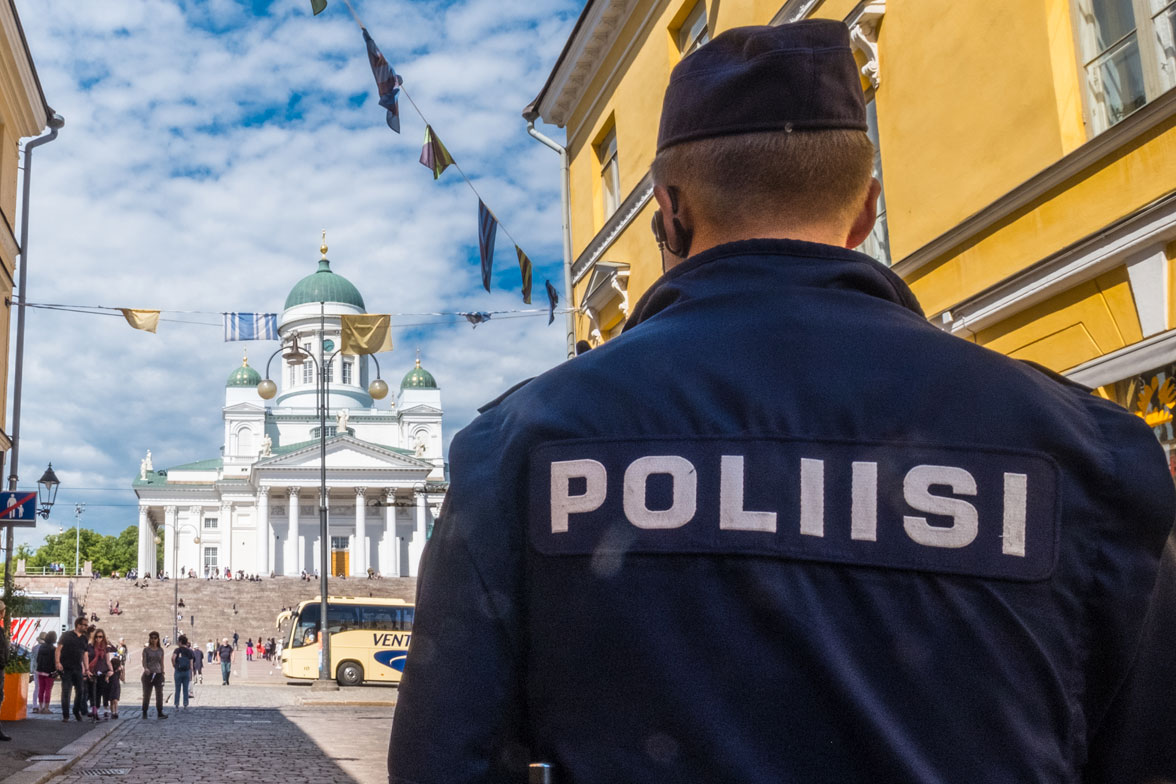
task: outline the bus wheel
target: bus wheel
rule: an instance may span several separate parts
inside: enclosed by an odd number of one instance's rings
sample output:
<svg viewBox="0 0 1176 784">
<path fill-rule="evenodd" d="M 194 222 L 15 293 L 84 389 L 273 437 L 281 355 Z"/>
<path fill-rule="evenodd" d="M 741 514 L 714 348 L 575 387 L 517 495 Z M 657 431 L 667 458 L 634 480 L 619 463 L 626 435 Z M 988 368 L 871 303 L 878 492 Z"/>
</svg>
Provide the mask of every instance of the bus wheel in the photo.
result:
<svg viewBox="0 0 1176 784">
<path fill-rule="evenodd" d="M 358 663 L 349 661 L 341 664 L 337 671 L 337 680 L 340 686 L 357 686 L 363 683 L 363 669 Z"/>
</svg>

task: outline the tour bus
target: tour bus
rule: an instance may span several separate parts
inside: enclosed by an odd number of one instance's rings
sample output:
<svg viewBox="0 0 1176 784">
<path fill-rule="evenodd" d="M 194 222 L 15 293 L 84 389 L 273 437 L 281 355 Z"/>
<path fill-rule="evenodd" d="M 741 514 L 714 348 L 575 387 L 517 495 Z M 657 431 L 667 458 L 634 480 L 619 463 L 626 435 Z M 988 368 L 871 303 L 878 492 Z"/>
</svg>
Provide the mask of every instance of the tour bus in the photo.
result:
<svg viewBox="0 0 1176 784">
<path fill-rule="evenodd" d="M 364 681 L 381 682 L 398 682 L 404 669 L 414 616 L 414 606 L 398 599 L 341 597 L 329 597 L 327 614 L 331 656 L 330 674 L 343 686 L 361 685 Z M 286 678 L 303 679 L 317 679 L 319 674 L 320 599 L 302 601 L 294 610 L 279 614 L 276 625 L 280 628 L 287 620 L 292 621 L 281 656 L 281 672 Z"/>
<path fill-rule="evenodd" d="M 10 639 L 20 652 L 27 652 L 34 645 L 39 634 L 43 632 L 55 631 L 59 638 L 66 631 L 72 629 L 73 619 L 71 595 L 67 593 L 61 594 L 24 594 L 20 596 L 16 606 L 20 615 L 12 618 L 12 630 Z"/>
</svg>

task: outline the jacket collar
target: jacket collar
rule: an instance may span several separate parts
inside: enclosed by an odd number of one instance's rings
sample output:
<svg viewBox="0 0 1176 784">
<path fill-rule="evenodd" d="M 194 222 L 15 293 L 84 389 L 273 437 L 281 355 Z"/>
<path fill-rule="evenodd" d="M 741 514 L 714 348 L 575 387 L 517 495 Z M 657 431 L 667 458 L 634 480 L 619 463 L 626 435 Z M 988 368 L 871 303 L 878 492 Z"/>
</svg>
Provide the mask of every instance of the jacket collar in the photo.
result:
<svg viewBox="0 0 1176 784">
<path fill-rule="evenodd" d="M 781 285 L 850 288 L 893 302 L 923 317 L 921 306 L 907 285 L 893 272 L 865 254 L 834 246 L 792 239 L 749 239 L 719 245 L 695 255 L 663 274 L 637 302 L 623 329 L 628 330 L 663 310 L 678 300 L 693 296 L 686 292 L 694 273 L 734 259 L 745 259 L 730 265 L 732 280 L 737 280 L 739 263 L 767 262 L 779 268 Z M 814 275 L 811 269 L 804 275 L 797 274 L 800 266 L 808 259 L 817 259 L 827 265 Z"/>
</svg>

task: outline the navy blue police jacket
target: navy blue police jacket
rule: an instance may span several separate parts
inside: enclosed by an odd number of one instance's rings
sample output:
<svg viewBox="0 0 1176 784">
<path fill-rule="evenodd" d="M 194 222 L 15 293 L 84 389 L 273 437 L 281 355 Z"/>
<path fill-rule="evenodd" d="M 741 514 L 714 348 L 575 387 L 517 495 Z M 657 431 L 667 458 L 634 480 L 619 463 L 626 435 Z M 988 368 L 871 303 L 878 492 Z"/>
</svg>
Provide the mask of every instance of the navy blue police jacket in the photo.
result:
<svg viewBox="0 0 1176 784">
<path fill-rule="evenodd" d="M 792 240 L 748 240 L 708 249 L 669 271 L 635 306 L 623 335 L 534 379 L 490 405 L 451 443 L 451 488 L 421 565 L 417 614 L 389 747 L 390 781 L 402 783 L 523 782 L 532 760 L 553 764 L 557 782 L 1135 782 L 1176 778 L 1176 553 L 1170 540 L 1176 500 L 1162 447 L 1142 420 L 1058 377 L 945 333 L 926 322 L 912 293 L 895 274 L 854 251 Z"/>
</svg>

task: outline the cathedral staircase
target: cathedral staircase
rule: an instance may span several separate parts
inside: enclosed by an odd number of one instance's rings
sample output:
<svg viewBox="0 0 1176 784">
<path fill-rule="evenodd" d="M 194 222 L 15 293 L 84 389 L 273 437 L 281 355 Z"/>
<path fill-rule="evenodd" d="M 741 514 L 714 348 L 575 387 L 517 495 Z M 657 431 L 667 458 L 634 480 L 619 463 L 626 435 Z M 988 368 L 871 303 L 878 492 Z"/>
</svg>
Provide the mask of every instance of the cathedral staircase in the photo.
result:
<svg viewBox="0 0 1176 784">
<path fill-rule="evenodd" d="M 171 637 L 174 617 L 172 612 L 173 592 L 178 586 L 178 596 L 186 605 L 178 611 L 184 615 L 177 628 L 203 649 L 207 642 L 238 634 L 242 660 L 246 641 L 259 636 L 281 638 L 275 623 L 278 612 L 319 595 L 318 581 L 304 581 L 296 577 L 263 578 L 261 582 L 210 580 L 199 578 L 160 581 L 150 580 L 146 588 L 135 588 L 135 582 L 122 579 L 84 579 L 23 576 L 17 578 L 17 585 L 31 593 L 64 593 L 71 582 L 86 614 L 95 613 L 100 617 L 97 624 L 114 644 L 122 637 L 131 651 L 137 651 L 145 645 L 149 631 L 158 631 L 161 636 Z M 412 578 L 368 579 L 331 578 L 329 590 L 331 596 L 384 597 L 415 601 L 416 580 Z M 128 675 L 137 677 L 136 657 L 132 655 Z M 122 614 L 109 615 L 109 606 L 117 600 Z"/>
</svg>

